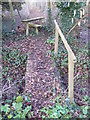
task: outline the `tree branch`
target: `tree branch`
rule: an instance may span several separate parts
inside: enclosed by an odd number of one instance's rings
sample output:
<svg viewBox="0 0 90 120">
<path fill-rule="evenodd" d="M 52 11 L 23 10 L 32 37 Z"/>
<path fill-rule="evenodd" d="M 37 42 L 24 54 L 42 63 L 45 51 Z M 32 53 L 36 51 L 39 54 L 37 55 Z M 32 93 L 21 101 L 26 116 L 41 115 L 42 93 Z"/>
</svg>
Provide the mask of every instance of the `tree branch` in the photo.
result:
<svg viewBox="0 0 90 120">
<path fill-rule="evenodd" d="M 69 31 L 66 36 L 66 40 L 68 37 L 68 36 L 70 33 L 78 24 L 80 22 L 87 16 L 89 15 L 87 14 L 85 14 L 80 20 L 79 19 L 77 23 L 76 21 L 76 23 Z"/>
</svg>

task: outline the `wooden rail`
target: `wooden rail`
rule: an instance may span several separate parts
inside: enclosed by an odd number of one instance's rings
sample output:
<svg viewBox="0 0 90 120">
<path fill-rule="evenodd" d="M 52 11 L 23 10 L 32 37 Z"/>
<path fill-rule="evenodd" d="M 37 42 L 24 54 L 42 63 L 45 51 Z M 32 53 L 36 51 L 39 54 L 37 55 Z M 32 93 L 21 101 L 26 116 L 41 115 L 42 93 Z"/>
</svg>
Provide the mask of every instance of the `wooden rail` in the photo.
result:
<svg viewBox="0 0 90 120">
<path fill-rule="evenodd" d="M 60 34 L 61 40 L 62 40 L 64 44 L 66 49 L 67 49 L 68 55 L 68 96 L 70 99 L 72 103 L 74 100 L 73 92 L 73 88 L 74 74 L 74 63 L 76 63 L 76 61 L 77 61 L 75 56 L 69 45 L 66 40 L 64 36 L 57 23 L 55 19 L 54 21 L 55 25 L 55 53 L 58 54 L 58 37 Z"/>
</svg>

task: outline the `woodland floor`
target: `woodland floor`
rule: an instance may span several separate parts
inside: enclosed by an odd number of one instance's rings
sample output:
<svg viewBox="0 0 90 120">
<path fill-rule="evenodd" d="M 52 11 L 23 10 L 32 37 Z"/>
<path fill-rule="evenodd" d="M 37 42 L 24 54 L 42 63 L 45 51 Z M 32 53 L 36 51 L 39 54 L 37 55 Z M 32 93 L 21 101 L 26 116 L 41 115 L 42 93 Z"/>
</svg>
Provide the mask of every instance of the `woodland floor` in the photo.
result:
<svg viewBox="0 0 90 120">
<path fill-rule="evenodd" d="M 21 51 L 21 53 L 26 54 L 27 54 L 28 58 L 27 56 L 26 69 L 25 76 L 22 76 L 22 79 L 25 79 L 26 83 L 24 87 L 25 87 L 23 93 L 30 95 L 31 95 L 31 100 L 32 108 L 34 112 L 34 117 L 40 117 L 40 112 L 39 110 L 45 106 L 52 105 L 53 103 L 53 101 L 52 100 L 61 93 L 64 98 L 67 98 L 67 85 L 68 87 L 67 78 L 67 70 L 62 71 L 64 76 L 66 76 L 65 78 L 61 79 L 60 75 L 61 73 L 59 72 L 58 74 L 54 59 L 53 61 L 52 58 L 52 56 L 46 51 L 52 50 L 52 45 L 48 44 L 46 44 L 47 40 L 50 35 L 49 34 L 46 30 L 42 30 L 39 32 L 39 36 L 34 33 L 29 33 L 31 34 L 27 37 L 26 38 L 25 33 L 20 33 L 12 34 L 9 36 L 4 36 L 4 41 L 3 48 L 8 47 L 6 48 L 15 49 L 15 48 Z M 88 87 L 87 77 L 87 75 L 84 81 L 82 81 L 82 78 L 78 79 L 78 77 L 75 81 L 75 91 L 74 95 L 77 102 L 79 106 L 85 105 L 83 99 L 84 96 L 88 94 L 87 92 Z M 77 57 L 78 55 L 78 51 L 81 45 L 82 50 L 84 45 L 87 41 L 84 38 L 83 42 L 77 40 L 73 42 L 73 47 L 74 45 L 75 47 L 76 52 L 75 53 Z M 83 76 L 85 77 L 84 73 L 88 73 L 87 70 L 88 69 L 87 66 L 86 67 L 86 69 L 82 66 L 80 74 L 81 74 L 81 77 Z M 88 62 L 86 60 L 87 56 L 85 56 L 85 62 L 83 58 L 82 64 L 86 64 L 87 65 Z M 81 62 L 79 67 L 79 65 L 77 65 L 77 69 L 75 74 L 77 75 L 77 72 L 81 65 Z M 23 71 L 21 67 L 20 73 L 18 73 L 22 75 L 22 73 Z M 84 87 L 85 89 L 86 90 L 81 93 L 81 92 Z M 61 83 L 66 84 L 63 86 L 63 88 Z M 77 58 L 79 63 L 79 59 L 81 59 L 82 58 Z M 83 53 L 82 51 L 82 55 L 84 55 Z M 83 56 L 80 57 L 84 58 L 83 57 Z M 83 34 L 82 31 L 81 33 Z M 79 47 L 76 47 L 77 46 L 79 46 Z M 81 51 L 80 54 L 81 55 Z M 82 82 L 82 86 L 81 84 Z M 81 94 L 81 98 L 80 96 Z M 83 43 L 83 46 L 82 45 Z M 66 53 L 65 54 L 66 56 Z M 62 59 L 63 61 L 63 58 Z"/>
<path fill-rule="evenodd" d="M 25 38 L 27 39 L 23 39 L 15 42 L 10 41 L 10 37 L 9 40 L 9 42 L 5 42 L 5 47 L 7 46 L 9 48 L 18 48 L 18 50 L 20 49 L 23 53 L 27 53 L 28 55 L 26 69 L 25 79 L 26 81 L 25 89 L 25 93 L 29 94 L 33 97 L 31 97 L 32 106 L 35 116 L 38 116 L 38 118 L 40 114 L 39 112 L 40 108 L 41 108 L 47 105 L 53 104 L 54 103 L 50 102 L 54 98 L 56 94 L 54 93 L 54 87 L 57 86 L 56 88 L 57 92 L 56 93 L 60 93 L 61 92 L 60 88 L 60 84 L 57 77 L 56 78 L 55 71 L 55 66 L 54 62 L 51 58 L 50 55 L 47 55 L 47 51 L 50 50 L 51 46 L 45 43 L 48 37 L 48 33 L 47 35 L 45 31 L 38 33 L 41 35 L 29 36 Z"/>
</svg>

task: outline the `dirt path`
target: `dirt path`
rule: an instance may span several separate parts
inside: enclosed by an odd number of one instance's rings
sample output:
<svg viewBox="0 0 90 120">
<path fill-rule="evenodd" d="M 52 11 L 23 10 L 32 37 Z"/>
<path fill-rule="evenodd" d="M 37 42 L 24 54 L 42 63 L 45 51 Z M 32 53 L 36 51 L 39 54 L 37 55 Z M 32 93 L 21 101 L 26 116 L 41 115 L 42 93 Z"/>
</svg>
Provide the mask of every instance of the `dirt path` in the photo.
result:
<svg viewBox="0 0 90 120">
<path fill-rule="evenodd" d="M 30 54 L 28 56 L 26 72 L 26 83 L 25 92 L 30 93 L 31 93 L 32 97 L 32 104 L 35 115 L 39 117 L 39 109 L 45 106 L 46 105 L 50 104 L 50 100 L 52 99 L 54 95 L 53 90 L 57 80 L 55 82 L 55 74 L 54 61 L 48 56 L 47 55 L 47 50 L 49 49 L 48 44 L 46 47 L 45 41 L 46 37 L 45 36 L 41 36 L 36 39 L 35 38 L 34 36 L 30 42 L 29 47 L 28 49 Z"/>
</svg>

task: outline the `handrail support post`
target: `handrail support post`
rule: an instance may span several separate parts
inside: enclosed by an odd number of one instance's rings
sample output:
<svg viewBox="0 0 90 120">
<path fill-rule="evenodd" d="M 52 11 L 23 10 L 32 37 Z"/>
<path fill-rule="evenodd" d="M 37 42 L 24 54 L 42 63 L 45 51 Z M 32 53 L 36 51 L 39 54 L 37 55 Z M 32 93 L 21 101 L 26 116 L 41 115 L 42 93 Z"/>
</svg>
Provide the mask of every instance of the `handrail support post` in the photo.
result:
<svg viewBox="0 0 90 120">
<path fill-rule="evenodd" d="M 26 36 L 28 36 L 29 32 L 29 24 L 27 22 L 26 27 Z"/>
<path fill-rule="evenodd" d="M 55 27 L 55 50 L 56 56 L 58 53 L 58 32 L 56 26 Z"/>
<path fill-rule="evenodd" d="M 70 53 L 68 53 L 68 96 L 71 102 L 75 101 L 74 100 L 73 92 L 74 78 L 74 62 L 71 57 L 72 57 Z"/>
</svg>

